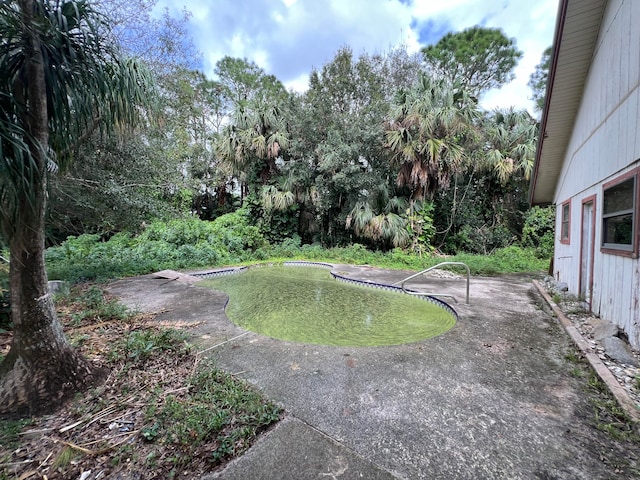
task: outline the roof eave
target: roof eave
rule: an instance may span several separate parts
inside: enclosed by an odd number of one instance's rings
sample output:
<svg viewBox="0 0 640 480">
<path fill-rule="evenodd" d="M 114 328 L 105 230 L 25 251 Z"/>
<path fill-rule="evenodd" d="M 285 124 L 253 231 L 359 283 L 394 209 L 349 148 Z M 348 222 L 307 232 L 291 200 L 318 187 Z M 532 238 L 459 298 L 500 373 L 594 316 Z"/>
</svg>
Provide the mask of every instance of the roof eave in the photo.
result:
<svg viewBox="0 0 640 480">
<path fill-rule="evenodd" d="M 549 204 L 554 202 L 556 186 L 560 175 L 566 151 L 581 102 L 584 88 L 596 45 L 607 0 L 561 0 L 557 18 L 551 62 L 543 112 L 539 133 L 539 138 L 530 186 L 529 200 L 532 205 Z M 565 92 L 573 92 L 569 96 Z"/>
</svg>

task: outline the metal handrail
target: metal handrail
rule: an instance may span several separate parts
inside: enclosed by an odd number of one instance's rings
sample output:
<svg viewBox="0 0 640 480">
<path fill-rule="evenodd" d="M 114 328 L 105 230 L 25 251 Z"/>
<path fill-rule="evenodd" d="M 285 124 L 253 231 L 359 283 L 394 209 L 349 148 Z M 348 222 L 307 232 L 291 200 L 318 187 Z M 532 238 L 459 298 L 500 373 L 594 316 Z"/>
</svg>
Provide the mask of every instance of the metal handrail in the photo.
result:
<svg viewBox="0 0 640 480">
<path fill-rule="evenodd" d="M 402 288 L 403 292 L 412 295 L 421 295 L 434 296 L 451 297 L 457 304 L 457 299 L 452 295 L 448 294 L 432 293 L 414 292 L 410 291 L 405 288 L 405 283 L 410 280 L 418 276 L 423 275 L 432 270 L 442 266 L 449 265 L 457 265 L 464 266 L 466 270 L 467 274 L 466 293 L 466 304 L 469 305 L 469 294 L 470 274 L 470 270 L 467 264 L 460 262 L 443 262 L 428 268 L 422 271 L 412 275 L 406 278 L 400 282 L 396 282 L 394 285 L 400 283 Z"/>
</svg>

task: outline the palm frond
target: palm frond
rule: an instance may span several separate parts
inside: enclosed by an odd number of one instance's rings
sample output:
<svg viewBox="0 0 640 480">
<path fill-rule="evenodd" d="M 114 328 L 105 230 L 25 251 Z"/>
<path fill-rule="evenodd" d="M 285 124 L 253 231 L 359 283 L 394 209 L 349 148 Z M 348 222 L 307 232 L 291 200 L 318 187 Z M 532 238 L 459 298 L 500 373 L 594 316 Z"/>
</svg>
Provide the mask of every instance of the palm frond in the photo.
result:
<svg viewBox="0 0 640 480">
<path fill-rule="evenodd" d="M 374 214 L 368 202 L 357 202 L 353 209 L 351 210 L 346 219 L 346 228 L 353 228 L 357 235 L 361 235 L 374 216 Z"/>
</svg>

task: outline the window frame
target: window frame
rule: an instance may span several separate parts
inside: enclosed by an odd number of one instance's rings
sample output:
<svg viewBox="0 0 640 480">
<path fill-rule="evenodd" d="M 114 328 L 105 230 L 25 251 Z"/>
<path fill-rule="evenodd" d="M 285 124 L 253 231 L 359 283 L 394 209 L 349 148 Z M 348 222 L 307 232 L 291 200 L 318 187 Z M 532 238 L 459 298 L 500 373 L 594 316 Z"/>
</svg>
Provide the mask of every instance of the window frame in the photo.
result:
<svg viewBox="0 0 640 480">
<path fill-rule="evenodd" d="M 600 252 L 608 254 L 636 258 L 638 257 L 638 247 L 640 239 L 640 231 L 638 223 L 640 210 L 640 167 L 637 167 L 632 170 L 621 175 L 610 181 L 603 184 L 602 189 L 602 207 L 600 215 L 600 226 L 601 230 L 600 247 Z M 632 223 L 631 245 L 609 243 L 605 243 L 605 221 L 609 218 L 628 214 L 631 213 Z M 621 184 L 633 179 L 632 208 L 609 213 L 605 213 L 604 203 L 607 191 Z"/>
<path fill-rule="evenodd" d="M 560 211 L 560 217 L 559 240 L 561 244 L 570 245 L 571 229 L 571 198 L 561 204 Z M 567 217 L 566 220 L 564 214 L 566 208 L 567 212 Z M 563 227 L 566 226 L 566 235 Z"/>
</svg>

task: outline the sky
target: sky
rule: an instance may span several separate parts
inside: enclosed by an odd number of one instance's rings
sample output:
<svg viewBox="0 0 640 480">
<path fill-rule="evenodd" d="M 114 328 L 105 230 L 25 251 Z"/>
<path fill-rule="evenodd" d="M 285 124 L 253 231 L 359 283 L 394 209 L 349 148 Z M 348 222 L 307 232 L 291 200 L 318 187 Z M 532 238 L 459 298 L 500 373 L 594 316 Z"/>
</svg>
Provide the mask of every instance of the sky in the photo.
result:
<svg viewBox="0 0 640 480">
<path fill-rule="evenodd" d="M 185 8 L 192 13 L 189 30 L 196 48 L 202 53 L 202 70 L 212 80 L 215 63 L 226 55 L 253 61 L 268 73 L 276 76 L 289 89 L 301 92 L 306 90 L 311 69 L 320 70 L 324 64 L 330 62 L 341 47 L 349 46 L 356 56 L 362 53 L 382 53 L 403 44 L 409 52 L 417 52 L 423 47 L 435 43 L 448 32 L 458 32 L 477 25 L 502 29 L 506 36 L 514 39 L 523 56 L 515 70 L 515 80 L 498 90 L 487 92 L 480 101 L 485 109 L 514 106 L 534 112 L 530 89 L 527 84 L 545 49 L 552 44 L 559 0 L 159 0 L 157 7 L 177 14 Z"/>
</svg>

